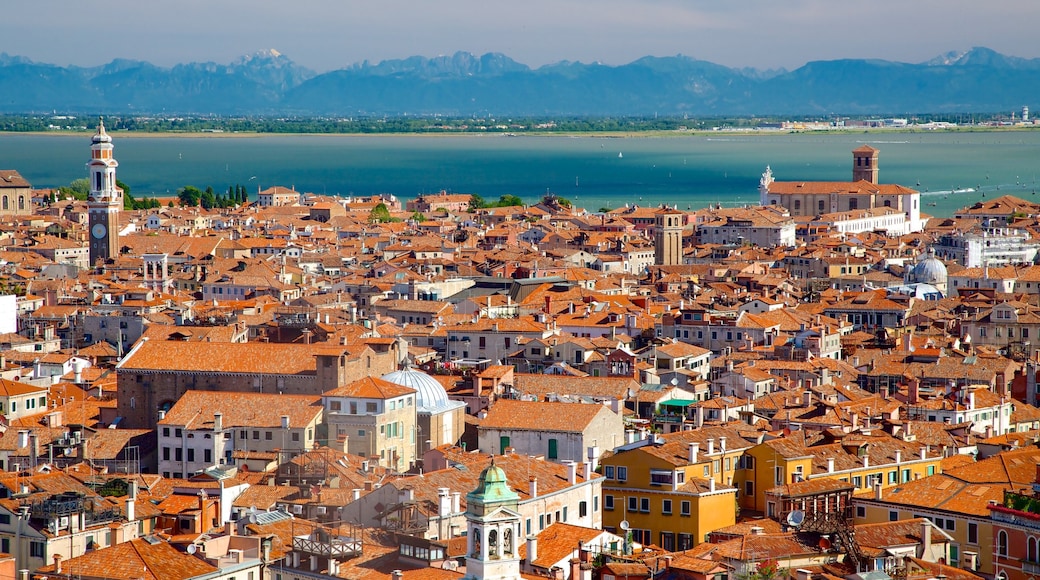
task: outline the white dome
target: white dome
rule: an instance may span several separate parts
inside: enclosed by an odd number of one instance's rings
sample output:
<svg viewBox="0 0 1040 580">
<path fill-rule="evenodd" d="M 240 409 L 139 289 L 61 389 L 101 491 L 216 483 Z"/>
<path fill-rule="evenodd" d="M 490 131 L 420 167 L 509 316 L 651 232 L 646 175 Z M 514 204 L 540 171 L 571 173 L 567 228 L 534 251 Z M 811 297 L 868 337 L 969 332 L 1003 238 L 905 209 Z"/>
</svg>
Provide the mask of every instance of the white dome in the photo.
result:
<svg viewBox="0 0 1040 580">
<path fill-rule="evenodd" d="M 939 284 L 946 285 L 948 274 L 946 266 L 942 261 L 935 257 L 934 250 L 930 249 L 928 253 L 928 257 L 920 261 L 914 266 L 911 273 L 912 281 L 918 283 Z"/>
<path fill-rule="evenodd" d="M 427 374 L 413 369 L 406 369 L 392 372 L 381 377 L 383 380 L 414 389 L 417 393 L 417 408 L 429 410 L 445 406 L 450 402 L 448 396 L 443 386 L 436 380 Z"/>
</svg>

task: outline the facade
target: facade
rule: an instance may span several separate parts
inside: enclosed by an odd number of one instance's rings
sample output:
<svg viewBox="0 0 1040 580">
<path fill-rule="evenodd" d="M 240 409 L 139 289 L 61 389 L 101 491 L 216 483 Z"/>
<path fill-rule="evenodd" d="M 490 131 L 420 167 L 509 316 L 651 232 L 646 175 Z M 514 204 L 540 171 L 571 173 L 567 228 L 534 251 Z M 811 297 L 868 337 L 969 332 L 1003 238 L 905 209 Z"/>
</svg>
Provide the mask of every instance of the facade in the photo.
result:
<svg viewBox="0 0 1040 580">
<path fill-rule="evenodd" d="M 466 519 L 467 533 L 466 566 L 467 576 L 482 580 L 521 580 L 520 563 L 521 515 L 517 510 L 519 497 L 508 485 L 505 472 L 495 465 L 493 457 L 490 465 L 482 471 L 477 488 L 466 494 Z"/>
<path fill-rule="evenodd" d="M 455 445 L 462 436 L 465 426 L 466 402 L 449 399 L 444 387 L 434 378 L 420 371 L 407 369 L 385 374 L 381 379 L 416 390 L 416 426 L 417 458 L 421 457 L 428 450 L 445 445 Z"/>
<path fill-rule="evenodd" d="M 257 204 L 263 207 L 276 207 L 296 205 L 300 203 L 300 194 L 293 189 L 280 186 L 275 186 L 258 192 L 257 197 Z"/>
<path fill-rule="evenodd" d="M 318 395 L 364 376 L 384 374 L 396 368 L 398 361 L 397 341 L 374 340 L 347 346 L 263 343 L 220 343 L 148 340 L 145 336 L 117 365 L 118 416 L 122 418 L 122 425 L 130 427 L 155 428 L 159 410 L 168 410 L 188 390 Z"/>
<path fill-rule="evenodd" d="M 562 462 L 582 462 L 589 458 L 597 462 L 602 449 L 612 449 L 624 441 L 624 424 L 621 416 L 606 405 L 594 403 L 533 402 L 501 399 L 494 404 L 478 428 L 479 447 L 483 452 L 495 455 L 504 454 L 511 448 L 517 453 L 536 456 L 544 456 L 547 460 Z"/>
<path fill-rule="evenodd" d="M 775 182 L 770 167 L 763 173 L 759 188 L 761 206 L 778 205 L 787 209 L 792 216 L 817 216 L 836 213 L 855 214 L 860 210 L 872 210 L 878 208 L 890 208 L 905 215 L 905 231 L 888 230 L 896 235 L 921 231 L 924 226 L 920 211 L 920 193 L 913 189 L 898 185 L 878 184 L 878 150 L 868 146 L 864 146 L 853 151 L 853 169 L 851 182 Z"/>
<path fill-rule="evenodd" d="M 796 242 L 796 225 L 790 214 L 782 208 L 776 205 L 772 206 L 714 209 L 705 210 L 707 214 L 704 221 L 698 224 L 696 229 L 699 244 L 749 245 L 766 248 L 795 246 Z"/>
<path fill-rule="evenodd" d="M 375 377 L 365 377 L 323 393 L 322 398 L 330 438 L 347 439 L 347 452 L 377 461 L 381 465 L 390 469 L 403 472 L 411 467 L 416 460 L 418 440 L 416 417 L 416 390 Z"/>
<path fill-rule="evenodd" d="M 92 139 L 91 156 L 89 166 L 90 191 L 88 199 L 89 243 L 89 260 L 91 266 L 116 258 L 119 254 L 118 242 L 119 216 L 123 206 L 123 191 L 116 185 L 116 170 L 118 163 L 113 156 L 112 138 L 105 132 L 103 122 L 99 122 L 97 132 Z"/>
<path fill-rule="evenodd" d="M 32 185 L 20 175 L 16 170 L 0 170 L 0 215 L 6 216 L 17 215 L 28 215 L 32 213 Z"/>
<path fill-rule="evenodd" d="M 985 266 L 1002 266 L 1012 264 L 1033 263 L 1040 249 L 1040 244 L 1033 240 L 1026 231 L 1014 228 L 1002 227 L 986 227 L 979 231 L 975 230 L 968 232 L 942 235 L 934 248 L 938 257 L 954 261 L 968 268 L 981 268 Z"/>
<path fill-rule="evenodd" d="M 604 482 L 603 486 L 604 530 L 622 534 L 627 527 L 636 543 L 658 545 L 669 551 L 687 550 L 705 541 L 710 532 L 735 523 L 738 488 L 732 484 L 741 464 L 740 458 L 748 446 L 734 431 L 722 429 L 704 429 L 659 436 L 621 447 L 613 456 L 603 460 Z M 727 446 L 727 439 L 733 439 L 731 446 Z"/>
<path fill-rule="evenodd" d="M 241 465 L 245 460 L 234 457 L 265 456 L 268 464 L 280 459 L 279 464 L 311 448 L 316 440 L 323 413 L 317 396 L 295 395 L 227 393 L 204 391 L 187 391 L 159 421 L 157 426 L 159 454 L 158 471 L 163 477 L 184 478 L 211 467 Z"/>
</svg>

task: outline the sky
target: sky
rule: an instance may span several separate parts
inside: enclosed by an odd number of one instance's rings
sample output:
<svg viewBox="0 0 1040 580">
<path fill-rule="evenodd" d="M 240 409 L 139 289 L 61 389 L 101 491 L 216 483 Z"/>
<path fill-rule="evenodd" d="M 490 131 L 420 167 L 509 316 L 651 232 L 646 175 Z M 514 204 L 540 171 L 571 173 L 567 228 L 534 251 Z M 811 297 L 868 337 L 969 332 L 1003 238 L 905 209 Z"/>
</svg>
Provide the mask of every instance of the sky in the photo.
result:
<svg viewBox="0 0 1040 580">
<path fill-rule="evenodd" d="M 495 0 L 111 0 L 102 3 L 77 0 L 33 0 L 8 3 L 3 12 L 0 52 L 58 65 L 98 66 L 117 58 L 143 60 L 166 67 L 189 62 L 227 63 L 260 50 L 275 49 L 300 65 L 322 73 L 367 60 L 373 62 L 417 55 L 429 57 L 463 51 L 478 54 L 497 51 L 531 67 L 567 60 L 620 65 L 645 56 L 683 55 L 732 67 L 795 69 L 809 61 L 848 58 L 873 58 L 905 62 L 921 62 L 946 53 L 982 45 L 1010 56 L 1040 58 L 1040 44 L 1034 31 L 1040 22 L 1040 3 L 1035 0 L 877 0 L 854 2 L 842 0 Z"/>
</svg>

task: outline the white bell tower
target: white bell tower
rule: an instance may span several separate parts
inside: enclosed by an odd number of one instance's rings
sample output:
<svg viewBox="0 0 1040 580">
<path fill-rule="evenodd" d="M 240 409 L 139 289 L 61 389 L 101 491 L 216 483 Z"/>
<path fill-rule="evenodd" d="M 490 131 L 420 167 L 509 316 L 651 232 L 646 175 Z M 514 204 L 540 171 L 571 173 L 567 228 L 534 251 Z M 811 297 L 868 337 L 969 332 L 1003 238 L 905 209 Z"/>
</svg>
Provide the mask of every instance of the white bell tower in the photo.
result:
<svg viewBox="0 0 1040 580">
<path fill-rule="evenodd" d="M 517 510 L 519 495 L 509 488 L 504 471 L 495 465 L 492 458 L 492 463 L 480 474 L 478 487 L 466 495 L 467 507 L 466 513 L 467 533 L 466 578 L 489 580 L 520 580 L 520 558 L 518 545 L 521 517 Z"/>
<path fill-rule="evenodd" d="M 90 184 L 90 191 L 88 199 L 89 235 L 90 240 L 89 251 L 90 265 L 94 266 L 99 260 L 105 261 L 118 255 L 118 239 L 119 213 L 123 206 L 123 192 L 116 184 L 116 169 L 118 163 L 113 156 L 112 139 L 106 132 L 101 119 L 96 134 L 92 137 L 91 158 L 88 164 Z"/>
</svg>

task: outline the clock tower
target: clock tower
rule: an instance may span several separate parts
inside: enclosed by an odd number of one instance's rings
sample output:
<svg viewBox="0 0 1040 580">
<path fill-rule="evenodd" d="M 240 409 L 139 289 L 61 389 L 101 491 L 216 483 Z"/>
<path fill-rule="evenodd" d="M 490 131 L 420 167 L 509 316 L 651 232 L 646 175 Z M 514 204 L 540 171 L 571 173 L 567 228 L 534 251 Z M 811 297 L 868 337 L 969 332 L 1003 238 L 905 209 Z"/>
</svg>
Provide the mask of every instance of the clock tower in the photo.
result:
<svg viewBox="0 0 1040 580">
<path fill-rule="evenodd" d="M 99 260 L 103 262 L 118 255 L 118 239 L 119 213 L 123 207 L 123 192 L 116 184 L 116 168 L 118 164 L 112 154 L 113 147 L 111 138 L 106 132 L 101 119 L 96 134 L 92 137 L 91 158 L 88 164 L 90 179 L 90 191 L 88 199 L 89 234 L 89 259 L 92 266 L 96 265 Z"/>
</svg>

